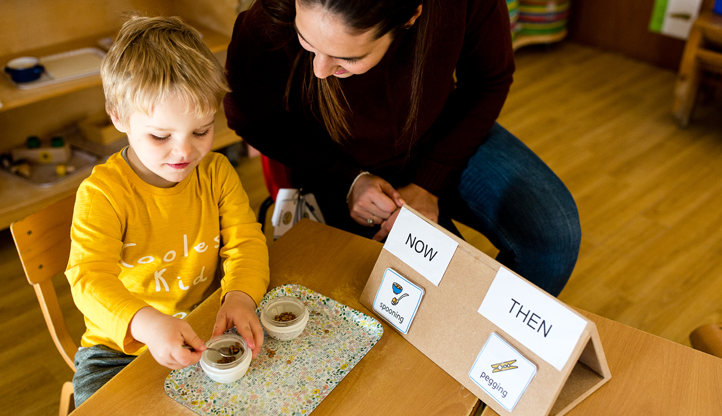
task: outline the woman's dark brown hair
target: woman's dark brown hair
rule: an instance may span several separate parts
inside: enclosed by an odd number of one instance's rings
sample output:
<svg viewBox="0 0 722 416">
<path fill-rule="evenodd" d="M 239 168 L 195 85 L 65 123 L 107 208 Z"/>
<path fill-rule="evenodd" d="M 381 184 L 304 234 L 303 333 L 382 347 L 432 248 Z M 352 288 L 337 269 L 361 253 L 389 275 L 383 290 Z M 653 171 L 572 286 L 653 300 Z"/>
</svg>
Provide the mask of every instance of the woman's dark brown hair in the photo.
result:
<svg viewBox="0 0 722 416">
<path fill-rule="evenodd" d="M 402 138 L 414 136 L 421 99 L 422 81 L 425 58 L 433 33 L 434 0 L 297 0 L 300 4 L 311 7 L 318 6 L 342 19 L 349 28 L 360 32 L 375 29 L 375 38 L 379 38 L 389 33 L 395 38 L 413 16 L 419 5 L 423 4 L 422 12 L 415 24 L 416 37 L 413 58 L 413 69 L 410 96 L 408 102 L 407 115 L 402 132 Z M 322 80 L 315 77 L 313 69 L 313 54 L 301 48 L 293 64 L 286 88 L 286 101 L 288 101 L 296 71 L 301 71 L 301 98 L 313 110 L 317 110 L 333 140 L 340 143 L 349 138 L 350 134 L 346 111 L 344 106 L 345 98 L 338 79 L 332 75 Z M 295 0 L 260 0 L 261 6 L 274 22 L 285 27 L 293 28 L 296 14 Z"/>
</svg>

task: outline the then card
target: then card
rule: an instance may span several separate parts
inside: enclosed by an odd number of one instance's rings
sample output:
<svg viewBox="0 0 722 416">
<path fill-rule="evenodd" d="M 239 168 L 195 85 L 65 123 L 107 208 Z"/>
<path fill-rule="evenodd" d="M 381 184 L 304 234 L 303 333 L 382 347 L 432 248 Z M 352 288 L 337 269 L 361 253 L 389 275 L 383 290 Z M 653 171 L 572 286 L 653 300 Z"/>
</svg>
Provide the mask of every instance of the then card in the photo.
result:
<svg viewBox="0 0 722 416">
<path fill-rule="evenodd" d="M 380 285 L 373 303 L 373 310 L 386 321 L 404 334 L 408 333 L 409 328 L 415 316 L 424 293 L 424 289 L 413 283 L 389 267 L 385 272 L 381 285 Z"/>
<path fill-rule="evenodd" d="M 492 333 L 477 358 L 469 373 L 470 378 L 489 395 L 508 411 L 512 411 L 528 387 L 537 371 L 537 366 L 523 356 L 496 333 Z"/>
</svg>

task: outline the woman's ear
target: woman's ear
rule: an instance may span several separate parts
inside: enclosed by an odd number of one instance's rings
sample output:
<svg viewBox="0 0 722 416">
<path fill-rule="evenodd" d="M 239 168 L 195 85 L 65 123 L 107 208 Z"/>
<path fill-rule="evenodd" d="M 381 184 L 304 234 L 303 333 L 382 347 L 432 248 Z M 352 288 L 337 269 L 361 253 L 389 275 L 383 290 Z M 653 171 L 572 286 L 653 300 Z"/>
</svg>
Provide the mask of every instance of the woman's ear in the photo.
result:
<svg viewBox="0 0 722 416">
<path fill-rule="evenodd" d="M 420 16 L 422 12 L 422 4 L 419 4 L 414 14 L 404 26 L 405 29 L 409 29 L 413 26 L 415 22 Z"/>
<path fill-rule="evenodd" d="M 127 134 L 127 132 L 125 128 L 124 123 L 121 122 L 117 116 L 117 113 L 113 111 L 108 111 L 108 113 L 115 128 L 119 131 Z"/>
</svg>

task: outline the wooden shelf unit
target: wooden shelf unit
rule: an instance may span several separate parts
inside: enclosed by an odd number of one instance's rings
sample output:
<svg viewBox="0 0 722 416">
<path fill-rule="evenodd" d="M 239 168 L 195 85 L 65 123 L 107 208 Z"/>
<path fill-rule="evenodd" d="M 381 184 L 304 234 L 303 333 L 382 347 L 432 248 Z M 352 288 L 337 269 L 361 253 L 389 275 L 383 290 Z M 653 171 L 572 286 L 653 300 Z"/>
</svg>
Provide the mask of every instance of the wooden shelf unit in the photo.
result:
<svg viewBox="0 0 722 416">
<path fill-rule="evenodd" d="M 90 174 L 79 174 L 70 176 L 64 180 L 50 187 L 43 187 L 31 184 L 21 178 L 17 178 L 5 172 L 0 172 L 0 229 L 8 228 L 11 223 L 27 216 L 38 210 L 55 202 L 75 192 L 80 184 Z M 213 150 L 217 150 L 242 140 L 227 125 L 226 117 L 221 109 L 216 116 L 214 126 L 215 130 Z"/>
<path fill-rule="evenodd" d="M 6 111 L 52 98 L 85 89 L 101 85 L 100 76 L 90 76 L 32 89 L 19 89 L 11 82 L 7 76 L 2 76 L 0 82 L 0 100 L 3 104 L 0 112 Z M 0 61 L 2 65 L 15 58 L 22 56 L 31 56 L 40 57 L 90 47 L 97 47 L 97 41 L 105 37 L 115 37 L 117 30 L 103 34 L 90 36 L 51 46 L 0 57 Z M 202 34 L 204 40 L 212 52 L 216 53 L 225 51 L 230 41 L 229 37 L 202 26 L 193 22 L 188 22 Z"/>
<path fill-rule="evenodd" d="M 100 76 L 92 76 L 28 90 L 19 89 L 3 74 L 0 78 L 0 100 L 3 104 L 0 114 L 7 124 L 9 118 L 15 123 L 35 124 L 34 113 L 40 112 L 44 116 L 56 119 L 64 115 L 46 114 L 47 110 L 43 103 L 57 99 L 60 106 L 67 106 L 90 95 L 97 95 L 101 84 Z M 4 172 L 0 172 L 0 229 L 5 229 L 12 223 L 75 192 L 80 184 L 89 174 L 76 174 L 50 187 L 38 186 Z M 0 66 L 19 56 L 44 56 L 87 47 L 97 47 L 97 42 L 104 37 L 117 35 L 117 30 L 92 35 L 59 43 L 55 45 L 12 53 L 0 57 Z M 204 40 L 214 54 L 225 53 L 231 37 L 189 19 L 184 20 L 200 31 Z M 221 108 L 216 116 L 213 151 L 242 140 L 232 130 L 228 129 L 226 119 Z M 18 145 L 19 137 L 0 137 L 0 153 Z M 48 134 L 41 124 L 39 135 Z M 63 120 L 71 123 L 75 120 Z M 190 15 L 192 10 L 185 10 Z M 95 110 L 100 111 L 102 107 Z"/>
</svg>

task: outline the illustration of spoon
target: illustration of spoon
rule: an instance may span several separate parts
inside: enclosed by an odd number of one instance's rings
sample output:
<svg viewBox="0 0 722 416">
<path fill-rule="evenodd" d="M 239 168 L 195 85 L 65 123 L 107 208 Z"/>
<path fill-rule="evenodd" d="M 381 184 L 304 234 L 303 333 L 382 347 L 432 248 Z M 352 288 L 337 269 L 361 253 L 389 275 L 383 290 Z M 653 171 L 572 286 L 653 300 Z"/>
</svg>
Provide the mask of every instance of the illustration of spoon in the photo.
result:
<svg viewBox="0 0 722 416">
<path fill-rule="evenodd" d="M 393 298 L 391 301 L 392 305 L 397 305 L 401 299 L 402 299 L 407 296 L 408 296 L 408 293 L 404 293 L 397 299 L 398 298 Z"/>
</svg>

